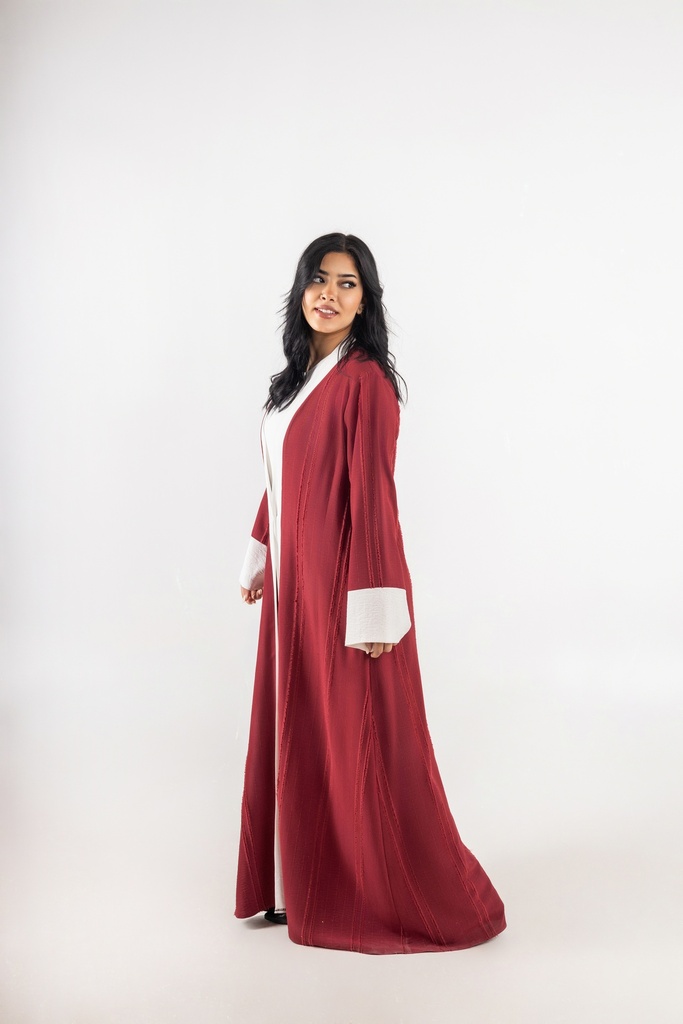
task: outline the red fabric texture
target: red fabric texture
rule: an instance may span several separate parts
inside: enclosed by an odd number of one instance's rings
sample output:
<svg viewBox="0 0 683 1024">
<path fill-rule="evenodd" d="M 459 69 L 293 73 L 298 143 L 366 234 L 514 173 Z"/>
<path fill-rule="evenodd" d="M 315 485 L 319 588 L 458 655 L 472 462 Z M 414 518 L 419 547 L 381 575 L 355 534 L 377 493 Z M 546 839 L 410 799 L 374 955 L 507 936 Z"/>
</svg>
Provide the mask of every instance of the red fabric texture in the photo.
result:
<svg viewBox="0 0 683 1024">
<path fill-rule="evenodd" d="M 506 928 L 503 904 L 482 866 L 462 842 L 449 808 L 427 727 L 414 625 L 391 652 L 376 659 L 344 645 L 347 590 L 380 587 L 405 588 L 412 623 L 414 619 L 411 582 L 404 554 L 393 475 L 399 426 L 399 403 L 380 366 L 353 353 L 330 371 L 295 412 L 284 439 L 279 610 L 279 679 L 275 680 L 275 617 L 265 494 L 252 535 L 268 547 L 242 808 L 235 916 L 248 918 L 274 905 L 275 690 L 278 686 L 279 759 L 277 781 L 282 867 L 289 936 L 296 943 L 378 954 L 455 950 L 483 943 Z"/>
</svg>

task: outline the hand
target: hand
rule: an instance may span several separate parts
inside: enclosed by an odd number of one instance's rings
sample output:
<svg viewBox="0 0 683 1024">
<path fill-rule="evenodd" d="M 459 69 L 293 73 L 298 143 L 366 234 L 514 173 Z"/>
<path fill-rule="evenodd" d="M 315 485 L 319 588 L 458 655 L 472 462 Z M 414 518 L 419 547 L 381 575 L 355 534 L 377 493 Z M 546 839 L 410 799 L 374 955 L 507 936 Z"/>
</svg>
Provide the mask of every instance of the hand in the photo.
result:
<svg viewBox="0 0 683 1024">
<path fill-rule="evenodd" d="M 241 586 L 240 585 L 241 594 L 243 601 L 248 604 L 254 604 L 262 598 L 263 592 L 262 588 L 254 590 L 248 590 Z"/>
<path fill-rule="evenodd" d="M 370 649 L 369 653 L 371 657 L 376 658 L 380 657 L 382 653 L 389 653 L 395 645 L 390 643 L 375 642 L 370 644 Z"/>
</svg>

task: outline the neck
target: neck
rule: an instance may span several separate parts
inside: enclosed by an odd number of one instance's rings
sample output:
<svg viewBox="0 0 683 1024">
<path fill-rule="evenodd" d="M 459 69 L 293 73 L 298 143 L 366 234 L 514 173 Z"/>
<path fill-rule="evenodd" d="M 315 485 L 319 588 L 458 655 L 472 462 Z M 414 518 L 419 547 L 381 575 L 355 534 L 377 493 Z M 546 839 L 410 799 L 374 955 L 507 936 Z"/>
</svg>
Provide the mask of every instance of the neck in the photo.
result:
<svg viewBox="0 0 683 1024">
<path fill-rule="evenodd" d="M 309 367 L 320 361 L 332 352 L 344 339 L 348 335 L 348 330 L 335 332 L 330 334 L 322 334 L 312 330 L 309 344 L 310 356 Z"/>
</svg>

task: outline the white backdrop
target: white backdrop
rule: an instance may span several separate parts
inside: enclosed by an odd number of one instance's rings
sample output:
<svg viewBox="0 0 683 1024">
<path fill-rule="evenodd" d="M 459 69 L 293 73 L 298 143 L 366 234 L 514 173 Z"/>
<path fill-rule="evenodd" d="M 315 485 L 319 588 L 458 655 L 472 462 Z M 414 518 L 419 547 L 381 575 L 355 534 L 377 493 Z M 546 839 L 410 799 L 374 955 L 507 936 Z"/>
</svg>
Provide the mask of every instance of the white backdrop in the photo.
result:
<svg viewBox="0 0 683 1024">
<path fill-rule="evenodd" d="M 0 15 L 2 330 L 2 900 L 2 1024 L 219 1024 L 270 1021 L 274 997 L 296 1024 L 411 1024 L 451 1020 L 535 1024 L 681 1020 L 680 966 L 683 628 L 682 332 L 683 8 L 676 0 L 473 2 L 219 3 L 6 0 Z M 410 388 L 399 444 L 397 479 L 431 733 L 457 824 L 506 901 L 508 932 L 476 951 L 407 957 L 370 957 L 294 946 L 282 930 L 232 917 L 240 801 L 259 611 L 242 605 L 236 578 L 263 485 L 258 431 L 269 375 L 282 367 L 277 314 L 301 251 L 316 235 L 337 230 L 359 234 L 376 253 L 394 333 L 391 345 Z"/>
</svg>

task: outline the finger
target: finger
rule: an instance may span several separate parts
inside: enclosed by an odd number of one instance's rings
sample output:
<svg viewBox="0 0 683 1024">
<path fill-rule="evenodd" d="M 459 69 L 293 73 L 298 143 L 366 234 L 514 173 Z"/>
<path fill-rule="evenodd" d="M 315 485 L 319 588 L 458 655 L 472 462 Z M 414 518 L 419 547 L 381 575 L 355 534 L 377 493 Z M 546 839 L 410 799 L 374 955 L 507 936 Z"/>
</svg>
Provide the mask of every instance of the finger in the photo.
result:
<svg viewBox="0 0 683 1024">
<path fill-rule="evenodd" d="M 371 644 L 371 649 L 370 653 L 371 657 L 378 658 L 384 653 L 389 653 L 393 648 L 395 644 L 377 642 Z"/>
</svg>

